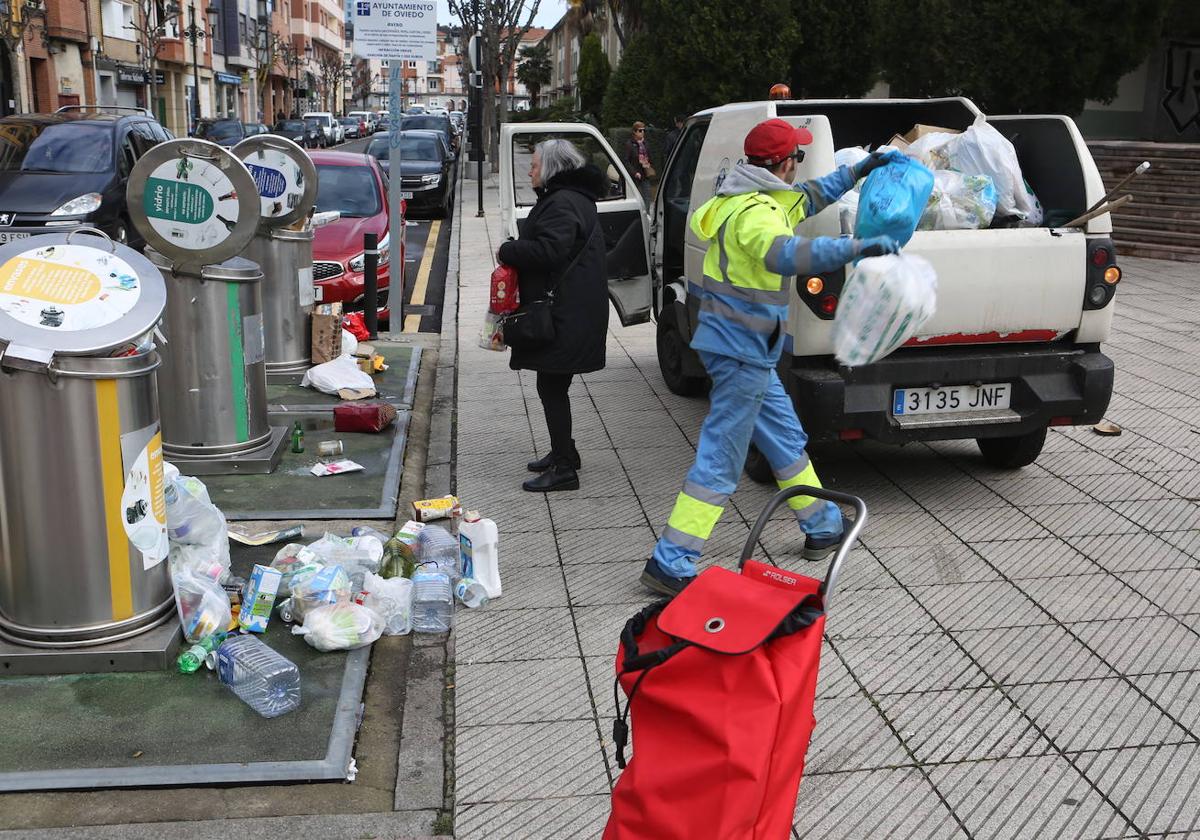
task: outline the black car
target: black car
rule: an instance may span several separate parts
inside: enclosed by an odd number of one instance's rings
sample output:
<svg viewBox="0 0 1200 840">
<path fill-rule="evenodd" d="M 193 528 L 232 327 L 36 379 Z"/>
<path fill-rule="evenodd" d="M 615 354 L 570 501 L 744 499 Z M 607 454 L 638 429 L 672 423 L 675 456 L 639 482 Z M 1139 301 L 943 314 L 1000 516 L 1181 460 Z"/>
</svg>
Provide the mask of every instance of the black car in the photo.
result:
<svg viewBox="0 0 1200 840">
<path fill-rule="evenodd" d="M 402 118 L 400 127 L 402 131 L 419 130 L 431 130 L 440 132 L 445 136 L 448 147 L 456 153 L 458 140 L 449 116 L 445 115 L 429 114 L 423 113 L 406 115 Z"/>
<path fill-rule="evenodd" d="M 143 242 L 130 223 L 126 210 L 126 187 L 131 168 L 150 148 L 172 138 L 169 132 L 147 114 L 107 113 L 84 109 L 50 114 L 13 115 L 0 120 L 0 243 L 83 224 L 99 227 L 114 239 L 139 247 Z"/>
<path fill-rule="evenodd" d="M 304 148 L 319 148 L 323 143 L 323 134 L 319 125 L 316 121 L 307 121 L 300 119 L 288 119 L 276 123 L 270 133 L 290 139 Z"/>
<path fill-rule="evenodd" d="M 198 121 L 193 133 L 194 137 L 212 142 L 225 147 L 231 147 L 247 137 L 247 125 L 236 118 L 222 118 L 220 119 L 203 119 Z"/>
<path fill-rule="evenodd" d="M 440 132 L 421 130 L 401 131 L 398 153 L 400 161 L 400 185 L 403 192 L 412 195 L 406 200 L 410 215 L 426 210 L 444 217 L 448 215 L 453 199 L 454 182 L 453 171 L 453 156 Z M 376 158 L 390 178 L 391 151 L 387 134 L 376 134 L 367 146 L 366 153 Z"/>
</svg>

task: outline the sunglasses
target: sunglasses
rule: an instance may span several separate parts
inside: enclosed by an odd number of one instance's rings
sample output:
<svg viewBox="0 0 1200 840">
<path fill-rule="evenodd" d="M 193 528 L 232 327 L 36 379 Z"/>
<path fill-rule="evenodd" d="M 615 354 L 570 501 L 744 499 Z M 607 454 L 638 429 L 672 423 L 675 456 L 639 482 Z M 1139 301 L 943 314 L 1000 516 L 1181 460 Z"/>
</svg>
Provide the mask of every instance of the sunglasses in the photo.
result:
<svg viewBox="0 0 1200 840">
<path fill-rule="evenodd" d="M 638 133 L 644 133 L 645 129 L 635 129 L 634 128 L 633 133 L 637 134 Z"/>
<path fill-rule="evenodd" d="M 802 149 L 797 149 L 791 156 L 798 164 L 802 162 L 805 158 L 805 151 Z"/>
</svg>

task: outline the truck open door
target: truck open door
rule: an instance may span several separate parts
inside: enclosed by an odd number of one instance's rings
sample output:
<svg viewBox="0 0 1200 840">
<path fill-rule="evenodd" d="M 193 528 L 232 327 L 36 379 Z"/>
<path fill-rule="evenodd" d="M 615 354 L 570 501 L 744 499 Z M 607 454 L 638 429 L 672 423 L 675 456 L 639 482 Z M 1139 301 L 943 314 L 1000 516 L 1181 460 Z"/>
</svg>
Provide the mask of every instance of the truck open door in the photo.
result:
<svg viewBox="0 0 1200 840">
<path fill-rule="evenodd" d="M 537 199 L 528 174 L 535 146 L 544 140 L 559 138 L 571 141 L 591 164 L 595 165 L 607 177 L 608 193 L 597 201 L 600 224 L 606 244 L 609 294 L 623 325 L 628 326 L 649 321 L 651 313 L 652 288 L 648 251 L 649 225 L 647 213 L 635 182 L 601 132 L 591 125 L 575 123 L 524 123 L 502 125 L 500 145 L 500 194 L 502 230 L 506 237 L 518 237 L 518 223 L 528 215 Z"/>
</svg>

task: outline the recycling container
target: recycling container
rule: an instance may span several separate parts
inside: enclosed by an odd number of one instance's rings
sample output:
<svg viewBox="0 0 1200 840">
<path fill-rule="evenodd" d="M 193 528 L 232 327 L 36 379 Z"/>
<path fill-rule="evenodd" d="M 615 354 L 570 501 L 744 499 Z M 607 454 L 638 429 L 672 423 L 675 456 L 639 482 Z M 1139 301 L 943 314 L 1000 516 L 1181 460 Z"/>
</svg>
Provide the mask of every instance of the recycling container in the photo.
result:
<svg viewBox="0 0 1200 840">
<path fill-rule="evenodd" d="M 173 614 L 173 597 L 166 561 L 168 549 L 156 372 L 161 362 L 152 337 L 166 302 L 162 274 L 140 254 L 94 231 L 37 236 L 0 246 L 0 636 L 21 644 L 59 648 L 98 644 L 130 637 L 159 624 Z"/>
<path fill-rule="evenodd" d="M 262 287 L 265 345 L 265 367 L 268 374 L 301 372 L 311 367 L 311 316 L 314 300 L 312 245 L 314 235 L 312 229 L 267 228 L 262 227 L 244 251 L 246 257 L 260 266 L 264 275 Z"/>
</svg>

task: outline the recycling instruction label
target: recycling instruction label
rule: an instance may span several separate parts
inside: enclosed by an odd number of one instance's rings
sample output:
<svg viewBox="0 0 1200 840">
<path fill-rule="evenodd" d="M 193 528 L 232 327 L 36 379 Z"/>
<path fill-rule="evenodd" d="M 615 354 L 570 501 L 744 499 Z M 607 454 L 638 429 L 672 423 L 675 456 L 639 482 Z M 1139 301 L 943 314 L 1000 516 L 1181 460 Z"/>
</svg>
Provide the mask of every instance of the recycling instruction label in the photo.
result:
<svg viewBox="0 0 1200 840">
<path fill-rule="evenodd" d="M 261 215 L 265 218 L 274 218 L 286 215 L 299 206 L 306 187 L 305 177 L 300 167 L 287 152 L 278 149 L 258 148 L 244 162 L 253 177 L 261 200 Z"/>
<path fill-rule="evenodd" d="M 237 194 L 230 180 L 219 166 L 208 160 L 181 157 L 161 164 L 148 175 L 142 208 L 155 231 L 177 247 L 188 251 L 202 251 L 216 246 L 226 240 L 239 222 L 239 211 Z"/>
<path fill-rule="evenodd" d="M 120 319 L 132 310 L 140 298 L 142 285 L 132 266 L 118 256 L 96 248 L 81 245 L 58 244 L 31 249 L 9 260 L 0 267 L 0 310 L 21 323 L 50 331 L 73 332 L 103 327 Z"/>
</svg>

